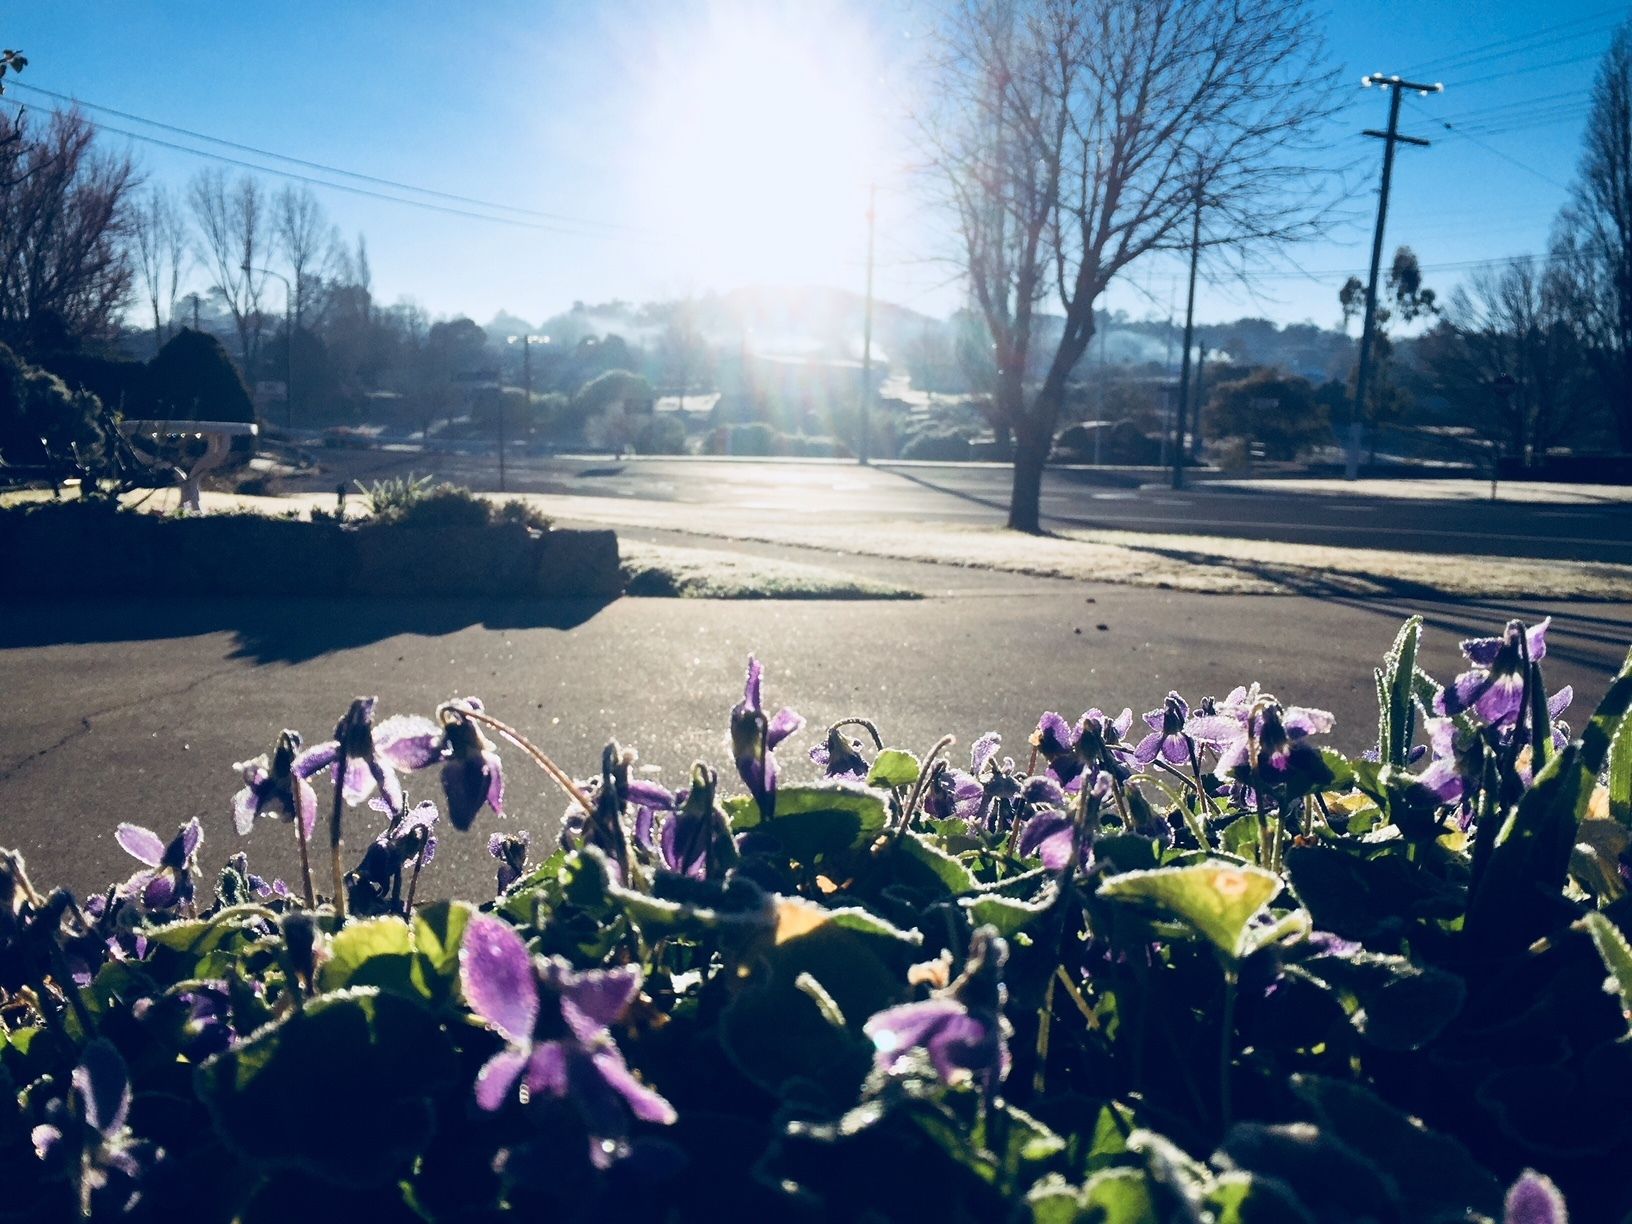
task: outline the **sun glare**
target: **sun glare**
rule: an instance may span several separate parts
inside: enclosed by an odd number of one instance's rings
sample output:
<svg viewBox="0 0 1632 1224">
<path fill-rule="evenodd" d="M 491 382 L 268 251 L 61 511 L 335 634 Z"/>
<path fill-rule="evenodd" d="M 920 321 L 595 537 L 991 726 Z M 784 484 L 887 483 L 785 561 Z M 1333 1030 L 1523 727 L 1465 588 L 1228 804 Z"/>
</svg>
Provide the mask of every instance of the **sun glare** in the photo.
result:
<svg viewBox="0 0 1632 1224">
<path fill-rule="evenodd" d="M 874 57 L 862 31 L 842 21 L 821 20 L 815 11 L 731 9 L 713 11 L 705 25 L 660 56 L 665 66 L 654 78 L 641 166 L 644 191 L 663 228 L 683 241 L 690 257 L 688 272 L 706 283 L 832 278 L 861 256 L 868 183 L 879 175 L 883 106 L 873 67 Z"/>
</svg>

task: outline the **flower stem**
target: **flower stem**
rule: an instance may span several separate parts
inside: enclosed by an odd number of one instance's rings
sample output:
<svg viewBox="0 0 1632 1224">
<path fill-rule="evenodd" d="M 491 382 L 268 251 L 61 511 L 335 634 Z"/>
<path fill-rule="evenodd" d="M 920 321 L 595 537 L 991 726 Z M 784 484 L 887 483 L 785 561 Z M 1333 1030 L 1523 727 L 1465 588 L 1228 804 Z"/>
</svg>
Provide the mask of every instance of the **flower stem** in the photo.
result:
<svg viewBox="0 0 1632 1224">
<path fill-rule="evenodd" d="M 309 849 L 309 840 L 304 821 L 303 813 L 299 811 L 300 805 L 298 797 L 295 805 L 297 809 L 294 822 L 300 854 L 305 903 L 308 909 L 315 908 L 315 895 L 311 871 Z"/>
<path fill-rule="evenodd" d="M 1046 1090 L 1046 1073 L 1051 1032 L 1054 997 L 1058 979 L 1052 975 L 1045 991 L 1045 997 L 1040 1011 L 1036 1047 L 1036 1064 L 1033 1077 L 1033 1090 L 1040 1098 Z"/>
<path fill-rule="evenodd" d="M 1223 1128 L 1227 1130 L 1231 1124 L 1233 1111 L 1231 1082 L 1234 1020 L 1237 997 L 1237 980 L 1235 971 L 1231 968 L 1225 975 L 1223 1016 L 1221 1021 L 1219 1061 L 1219 1101 Z"/>
<path fill-rule="evenodd" d="M 330 840 L 334 893 L 334 903 L 338 919 L 343 923 L 346 919 L 347 911 L 342 862 L 342 832 L 343 796 L 348 760 L 343 736 L 335 763 L 335 785 L 330 824 Z"/>
<path fill-rule="evenodd" d="M 416 856 L 413 870 L 409 884 L 404 912 L 405 920 L 411 921 L 417 885 L 424 860 L 424 846 Z"/>
<path fill-rule="evenodd" d="M 489 726 L 524 752 L 557 783 L 568 796 L 582 808 L 587 816 L 593 815 L 594 805 L 573 780 L 542 751 L 533 744 L 520 732 L 483 712 L 470 709 L 462 705 L 455 704 L 444 708 L 458 715 Z"/>
<path fill-rule="evenodd" d="M 831 725 L 829 729 L 829 734 L 845 726 L 858 726 L 866 730 L 870 735 L 878 749 L 882 750 L 884 745 L 881 735 L 874 723 L 865 718 L 857 716 L 841 719 Z"/>
</svg>

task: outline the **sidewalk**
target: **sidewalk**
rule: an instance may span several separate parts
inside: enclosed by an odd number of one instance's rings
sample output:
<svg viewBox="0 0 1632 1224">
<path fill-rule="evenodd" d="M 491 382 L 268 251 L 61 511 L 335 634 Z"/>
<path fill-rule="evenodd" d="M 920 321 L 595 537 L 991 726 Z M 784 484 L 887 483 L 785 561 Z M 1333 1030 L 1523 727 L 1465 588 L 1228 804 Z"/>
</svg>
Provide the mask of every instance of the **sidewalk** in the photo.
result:
<svg viewBox="0 0 1632 1224">
<path fill-rule="evenodd" d="M 1207 481 L 1206 489 L 1247 493 L 1380 498 L 1418 501 L 1491 501 L 1491 482 L 1483 479 L 1365 479 L 1354 481 L 1331 478 L 1287 478 L 1283 479 L 1215 479 Z M 1632 505 L 1632 486 L 1555 483 L 1531 481 L 1498 482 L 1496 500 L 1511 503 L 1566 505 Z"/>
</svg>

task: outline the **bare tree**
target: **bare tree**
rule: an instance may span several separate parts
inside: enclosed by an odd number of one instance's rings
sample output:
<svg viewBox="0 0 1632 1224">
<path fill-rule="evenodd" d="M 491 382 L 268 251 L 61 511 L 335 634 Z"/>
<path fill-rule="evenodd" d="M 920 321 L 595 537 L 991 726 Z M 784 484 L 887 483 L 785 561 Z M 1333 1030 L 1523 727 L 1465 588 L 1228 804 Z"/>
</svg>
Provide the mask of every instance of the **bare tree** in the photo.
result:
<svg viewBox="0 0 1632 1224">
<path fill-rule="evenodd" d="M 131 195 L 141 181 L 129 157 L 99 154 L 94 147 L 95 127 L 78 112 L 56 114 L 43 128 L 31 123 L 26 113 L 0 118 L 0 335 L 25 346 L 55 347 L 73 338 L 109 334 L 130 297 L 132 274 L 125 241 Z"/>
<path fill-rule="evenodd" d="M 247 174 L 230 183 L 221 170 L 204 170 L 189 183 L 188 198 L 199 233 L 200 253 L 212 283 L 230 312 L 239 337 L 241 358 L 246 377 L 253 377 L 255 359 L 258 354 L 263 323 L 261 297 L 267 277 L 253 270 L 267 258 L 268 243 L 267 201 L 258 181 Z"/>
<path fill-rule="evenodd" d="M 1570 204 L 1562 216 L 1557 252 L 1572 273 L 1588 337 L 1588 359 L 1601 395 L 1612 408 L 1621 449 L 1632 453 L 1632 25 L 1621 27 L 1601 64 L 1593 91 L 1584 152 Z"/>
<path fill-rule="evenodd" d="M 1454 290 L 1445 313 L 1454 335 L 1454 345 L 1437 372 L 1441 388 L 1463 406 L 1476 431 L 1508 454 L 1527 464 L 1567 436 L 1579 424 L 1581 349 L 1571 283 L 1560 262 L 1518 258 L 1496 269 L 1483 269 L 1471 277 L 1468 287 Z"/>
<path fill-rule="evenodd" d="M 941 109 L 928 115 L 923 130 L 958 223 L 971 292 L 994 342 L 997 413 L 1012 424 L 1016 456 L 1008 526 L 1037 532 L 1041 478 L 1069 378 L 1095 334 L 1095 304 L 1114 278 L 1147 253 L 1188 247 L 1198 206 L 1203 219 L 1200 243 L 1211 250 L 1287 240 L 1311 232 L 1315 218 L 1309 151 L 1334 96 L 1304 0 L 966 0 L 948 18 L 934 70 Z M 1064 327 L 1045 353 L 1042 380 L 1029 386 L 1025 373 L 1044 305 L 1064 310 Z"/>
<path fill-rule="evenodd" d="M 130 211 L 130 233 L 137 274 L 152 311 L 155 349 L 161 348 L 167 337 L 165 319 L 173 320 L 181 276 L 187 259 L 187 230 L 183 219 L 172 193 L 156 185 L 139 197 Z"/>
<path fill-rule="evenodd" d="M 279 249 L 290 268 L 294 294 L 293 315 L 297 330 L 301 327 L 304 314 L 313 303 L 314 281 L 327 273 L 339 244 L 338 229 L 328 222 L 322 207 L 309 186 L 295 187 L 291 185 L 279 190 L 273 201 L 272 231 Z"/>
</svg>

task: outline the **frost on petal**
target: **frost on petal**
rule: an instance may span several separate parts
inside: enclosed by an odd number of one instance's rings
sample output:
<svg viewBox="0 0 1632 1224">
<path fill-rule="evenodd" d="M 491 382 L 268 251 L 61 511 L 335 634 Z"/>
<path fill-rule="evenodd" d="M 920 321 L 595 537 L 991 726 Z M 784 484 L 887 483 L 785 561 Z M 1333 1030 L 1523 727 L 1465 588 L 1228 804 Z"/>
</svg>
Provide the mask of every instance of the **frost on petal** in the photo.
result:
<svg viewBox="0 0 1632 1224">
<path fill-rule="evenodd" d="M 556 968 L 553 964 L 548 978 L 559 992 L 563 1017 L 579 1040 L 587 1042 L 619 1020 L 639 990 L 643 974 L 637 966 L 628 965 L 609 970 L 592 970 L 575 974 L 563 964 Z"/>
<path fill-rule="evenodd" d="M 1071 729 L 1062 716 L 1055 712 L 1050 711 L 1043 714 L 1040 719 L 1033 739 L 1040 752 L 1047 758 L 1070 751 L 1075 746 L 1076 738 Z"/>
<path fill-rule="evenodd" d="M 292 770 L 297 777 L 305 779 L 332 765 L 337 758 L 339 745 L 337 740 L 329 740 L 298 753 L 293 763 Z"/>
<path fill-rule="evenodd" d="M 767 748 L 774 749 L 789 736 L 802 728 L 805 724 L 805 719 L 790 708 L 783 707 L 769 721 L 767 728 Z"/>
<path fill-rule="evenodd" d="M 1550 720 L 1557 720 L 1572 703 L 1574 699 L 1573 686 L 1566 685 L 1548 698 L 1547 705 L 1548 716 Z"/>
<path fill-rule="evenodd" d="M 303 778 L 297 777 L 295 781 L 295 791 L 298 799 L 299 815 L 305 836 L 309 840 L 313 835 L 317 817 L 317 798 L 314 788 Z"/>
<path fill-rule="evenodd" d="M 390 764 L 382 760 L 378 760 L 370 764 L 370 772 L 373 778 L 378 784 L 390 812 L 397 813 L 403 810 L 405 802 L 401 783 L 395 771 Z"/>
<path fill-rule="evenodd" d="M 628 782 L 628 801 L 634 806 L 669 811 L 675 810 L 676 796 L 666 788 L 651 780 L 635 778 Z"/>
<path fill-rule="evenodd" d="M 253 786 L 246 786 L 235 794 L 233 800 L 233 812 L 235 828 L 240 835 L 247 835 L 252 831 L 259 804 L 257 793 Z"/>
<path fill-rule="evenodd" d="M 520 935 L 505 921 L 494 916 L 478 914 L 468 923 L 460 953 L 461 981 L 466 1000 L 474 1012 L 514 1042 L 530 1039 L 539 1011 L 538 990 L 530 955 Z"/>
<path fill-rule="evenodd" d="M 1162 745 L 1162 755 L 1169 764 L 1178 767 L 1188 764 L 1190 757 L 1190 750 L 1188 744 L 1181 735 L 1175 734 L 1163 736 Z"/>
<path fill-rule="evenodd" d="M 529 1091 L 535 1095 L 563 1096 L 567 1092 L 569 1079 L 568 1050 L 562 1041 L 547 1041 L 535 1046 L 527 1062 L 526 1081 Z"/>
<path fill-rule="evenodd" d="M 168 869 L 151 873 L 141 891 L 143 905 L 150 910 L 160 910 L 168 908 L 177 901 L 177 884 L 174 876 Z"/>
<path fill-rule="evenodd" d="M 179 833 L 183 862 L 192 859 L 202 841 L 202 829 L 199 821 L 195 816 Z"/>
<path fill-rule="evenodd" d="M 1535 1171 L 1526 1169 L 1506 1194 L 1504 1206 L 1503 1224 L 1567 1224 L 1568 1216 L 1564 1198 L 1549 1178 Z"/>
<path fill-rule="evenodd" d="M 121 823 L 117 828 L 115 837 L 119 845 L 134 858 L 149 866 L 157 867 L 163 858 L 166 847 L 162 839 L 151 830 L 129 823 Z"/>
<path fill-rule="evenodd" d="M 1285 709 L 1282 718 L 1282 724 L 1287 732 L 1292 735 L 1326 734 L 1330 732 L 1335 724 L 1335 716 L 1329 711 L 1305 707 L 1293 706 Z"/>
<path fill-rule="evenodd" d="M 72 1084 L 82 1100 L 86 1122 L 103 1135 L 110 1136 L 124 1127 L 131 1101 L 129 1078 L 125 1063 L 115 1047 L 105 1039 L 99 1038 L 88 1043 L 82 1052 L 80 1064 L 72 1072 Z"/>
<path fill-rule="evenodd" d="M 1197 715 L 1187 720 L 1184 732 L 1201 744 L 1217 749 L 1245 735 L 1245 730 L 1241 720 L 1225 715 Z"/>
<path fill-rule="evenodd" d="M 343 798 L 346 803 L 354 806 L 362 804 L 373 792 L 375 785 L 375 779 L 366 759 L 352 757 L 347 759 L 343 790 Z"/>
<path fill-rule="evenodd" d="M 1062 870 L 1070 863 L 1074 839 L 1073 819 L 1064 812 L 1050 809 L 1038 813 L 1026 823 L 1019 839 L 1018 850 L 1022 856 L 1037 855 L 1048 869 L 1054 871 Z"/>
<path fill-rule="evenodd" d="M 482 754 L 487 766 L 489 777 L 487 800 L 489 806 L 497 815 L 503 815 L 504 781 L 502 762 L 496 752 L 489 751 Z"/>
<path fill-rule="evenodd" d="M 1133 754 L 1133 758 L 1140 766 L 1149 766 L 1161 752 L 1163 737 L 1158 728 L 1143 737 L 1135 748 Z"/>
<path fill-rule="evenodd" d="M 621 1053 L 615 1046 L 603 1046 L 592 1055 L 593 1064 L 608 1085 L 624 1099 L 633 1115 L 641 1121 L 662 1125 L 671 1125 L 676 1121 L 677 1115 L 672 1105 L 662 1096 L 636 1079 L 625 1063 Z"/>
<path fill-rule="evenodd" d="M 978 737 L 971 746 L 971 772 L 978 775 L 986 763 L 996 753 L 1001 743 L 1001 735 L 995 731 L 990 731 Z"/>
<path fill-rule="evenodd" d="M 440 755 L 443 736 L 440 728 L 428 719 L 414 715 L 393 715 L 375 726 L 374 741 L 376 752 L 397 769 L 408 771 L 422 769 L 436 762 Z"/>
<path fill-rule="evenodd" d="M 755 710 L 763 710 L 762 693 L 763 666 L 754 655 L 749 655 L 744 694 L 744 704 L 749 708 Z"/>
<path fill-rule="evenodd" d="M 498 1109 L 511 1094 L 524 1065 L 528 1062 L 528 1053 L 524 1048 L 513 1047 L 497 1052 L 482 1066 L 475 1083 L 475 1097 L 479 1107 L 490 1112 Z"/>
</svg>

